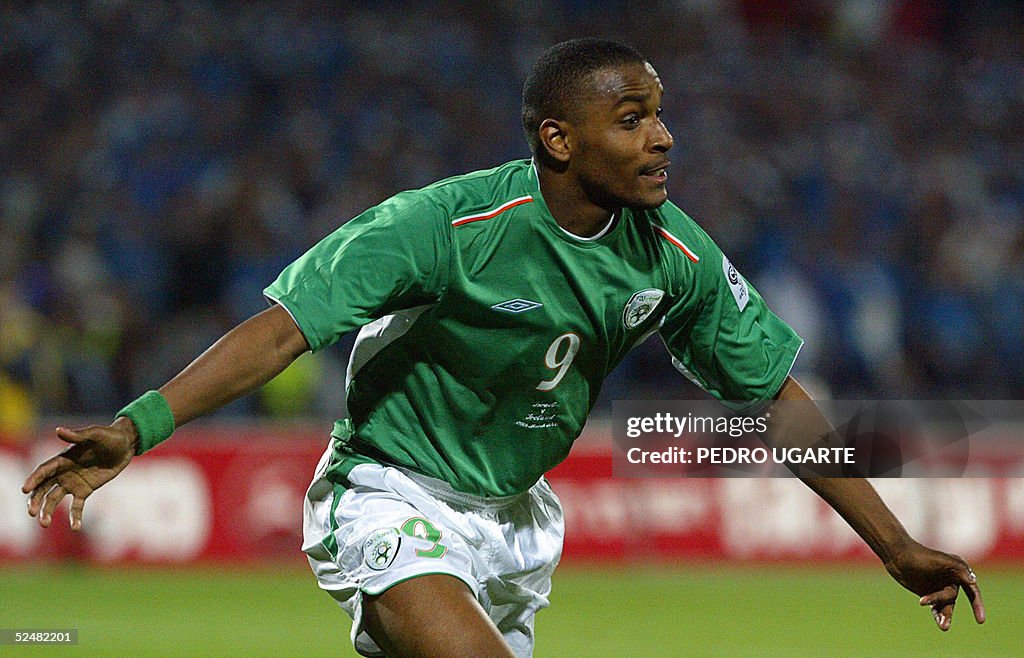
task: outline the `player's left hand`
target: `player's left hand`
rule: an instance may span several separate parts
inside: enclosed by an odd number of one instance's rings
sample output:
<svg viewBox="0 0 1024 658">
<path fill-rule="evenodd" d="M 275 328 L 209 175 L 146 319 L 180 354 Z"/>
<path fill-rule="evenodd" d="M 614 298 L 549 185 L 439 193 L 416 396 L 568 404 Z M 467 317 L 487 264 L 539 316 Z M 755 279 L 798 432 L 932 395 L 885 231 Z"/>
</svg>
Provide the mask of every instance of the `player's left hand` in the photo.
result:
<svg viewBox="0 0 1024 658">
<path fill-rule="evenodd" d="M 919 605 L 930 606 L 937 625 L 943 631 L 948 631 L 951 625 L 954 607 L 960 590 L 963 590 L 972 606 L 975 619 L 979 624 L 984 623 L 986 612 L 975 574 L 964 560 L 958 556 L 931 549 L 915 542 L 911 547 L 899 553 L 893 560 L 885 565 L 891 576 L 903 586 L 921 597 Z"/>
</svg>

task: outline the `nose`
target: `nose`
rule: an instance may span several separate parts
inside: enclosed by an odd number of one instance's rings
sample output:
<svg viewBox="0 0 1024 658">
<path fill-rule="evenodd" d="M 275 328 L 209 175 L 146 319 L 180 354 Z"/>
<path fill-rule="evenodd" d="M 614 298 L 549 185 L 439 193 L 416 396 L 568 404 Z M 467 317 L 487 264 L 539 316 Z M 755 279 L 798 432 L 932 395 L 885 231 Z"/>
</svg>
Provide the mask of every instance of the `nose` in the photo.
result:
<svg viewBox="0 0 1024 658">
<path fill-rule="evenodd" d="M 664 153 L 671 149 L 674 143 L 673 137 L 667 128 L 660 119 L 657 119 L 650 137 L 650 147 L 653 152 Z"/>
</svg>

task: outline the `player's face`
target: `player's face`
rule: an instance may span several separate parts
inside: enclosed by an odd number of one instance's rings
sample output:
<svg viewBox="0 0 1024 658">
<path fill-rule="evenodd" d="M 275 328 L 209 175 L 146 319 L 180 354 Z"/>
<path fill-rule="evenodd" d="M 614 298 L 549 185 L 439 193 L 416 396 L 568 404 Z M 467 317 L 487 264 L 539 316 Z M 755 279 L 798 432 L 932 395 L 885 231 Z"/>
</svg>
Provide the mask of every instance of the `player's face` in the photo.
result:
<svg viewBox="0 0 1024 658">
<path fill-rule="evenodd" d="M 575 142 L 569 165 L 587 196 L 598 205 L 608 208 L 623 207 L 654 209 L 666 201 L 667 168 L 670 163 L 666 154 L 673 144 L 673 138 L 660 119 L 663 88 L 656 72 L 650 64 L 636 63 L 599 70 L 591 77 L 591 94 L 583 100 L 573 123 Z"/>
</svg>

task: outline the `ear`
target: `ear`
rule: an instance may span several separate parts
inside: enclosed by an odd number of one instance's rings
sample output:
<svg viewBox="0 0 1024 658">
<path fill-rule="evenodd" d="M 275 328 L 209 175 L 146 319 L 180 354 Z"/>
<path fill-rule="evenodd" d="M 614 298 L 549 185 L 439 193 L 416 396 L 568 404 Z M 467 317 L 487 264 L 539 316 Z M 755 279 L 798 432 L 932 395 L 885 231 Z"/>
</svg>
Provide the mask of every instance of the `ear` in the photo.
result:
<svg viewBox="0 0 1024 658">
<path fill-rule="evenodd" d="M 541 146 L 551 158 L 562 163 L 568 162 L 570 156 L 572 143 L 570 133 L 570 126 L 567 122 L 549 118 L 542 121 L 538 129 Z"/>
</svg>

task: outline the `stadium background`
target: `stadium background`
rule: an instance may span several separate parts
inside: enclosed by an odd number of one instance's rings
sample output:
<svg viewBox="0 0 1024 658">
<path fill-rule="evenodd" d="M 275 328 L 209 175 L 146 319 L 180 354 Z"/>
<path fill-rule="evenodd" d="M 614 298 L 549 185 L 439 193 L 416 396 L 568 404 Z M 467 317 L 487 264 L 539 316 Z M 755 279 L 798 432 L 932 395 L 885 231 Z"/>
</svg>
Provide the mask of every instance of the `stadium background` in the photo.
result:
<svg viewBox="0 0 1024 658">
<path fill-rule="evenodd" d="M 300 462 L 249 490 L 236 486 L 251 473 L 234 463 L 254 434 L 271 450 L 315 453 L 340 397 L 346 346 L 300 361 L 260 393 L 238 402 L 134 468 L 143 473 L 96 504 L 94 535 L 76 539 L 56 528 L 43 535 L 25 524 L 18 486 L 31 465 L 54 446 L 48 432 L 55 422 L 103 420 L 136 394 L 159 385 L 235 323 L 264 307 L 260 291 L 291 259 L 346 219 L 394 192 L 528 155 L 518 120 L 520 84 L 543 48 L 570 36 L 603 35 L 634 44 L 655 63 L 666 89 L 664 120 L 675 136 L 670 196 L 704 226 L 766 298 L 808 341 L 795 372 L 817 395 L 838 397 L 1021 399 L 1024 382 L 1024 8 L 1016 2 L 845 1 L 388 3 L 95 2 L 5 3 L 0 11 L 0 563 L 0 627 L 79 627 L 83 654 L 347 652 L 344 622 L 289 549 L 299 511 L 286 504 L 315 462 Z M 888 493 L 922 536 L 977 557 L 992 620 L 974 629 L 962 606 L 951 635 L 939 638 L 928 617 L 839 530 L 798 488 L 736 492 L 726 484 L 638 485 L 606 478 L 601 420 L 615 398 L 696 397 L 653 341 L 636 350 L 609 381 L 581 449 L 558 477 L 576 527 L 549 611 L 539 617 L 538 655 L 825 654 L 1015 654 L 1023 645 L 1020 561 L 1024 548 L 1024 498 L 1018 478 L 937 482 Z M 181 550 L 189 500 L 217 521 L 227 514 L 215 495 L 235 496 L 232 511 L 253 509 L 252 495 L 270 492 L 251 518 L 283 520 L 255 540 L 224 521 L 191 553 Z M 251 549 L 217 555 L 234 541 Z M 195 455 L 211 445 L 231 455 Z M 601 537 L 611 518 L 617 534 Z"/>
</svg>

